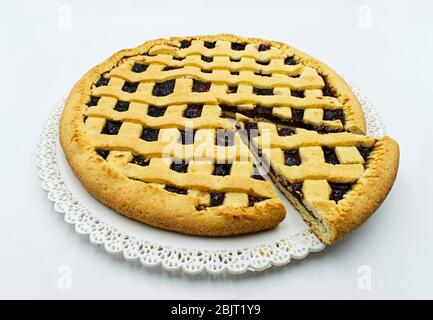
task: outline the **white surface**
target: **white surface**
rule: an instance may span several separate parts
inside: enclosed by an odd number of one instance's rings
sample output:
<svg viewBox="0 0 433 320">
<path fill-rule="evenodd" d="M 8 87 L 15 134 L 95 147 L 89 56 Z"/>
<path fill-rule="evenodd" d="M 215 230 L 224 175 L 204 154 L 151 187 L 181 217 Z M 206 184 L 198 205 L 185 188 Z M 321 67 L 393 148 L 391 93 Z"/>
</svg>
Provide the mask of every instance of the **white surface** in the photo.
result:
<svg viewBox="0 0 433 320">
<path fill-rule="evenodd" d="M 249 2 L 244 9 L 240 3 L 232 1 L 217 1 L 208 4 L 192 1 L 158 1 L 154 4 L 124 1 L 73 1 L 67 2 L 43 1 L 10 1 L 1 4 L 0 29 L 2 67 L 3 73 L 0 79 L 1 108 L 3 119 L 0 129 L 2 144 L 0 193 L 2 202 L 0 218 L 0 298 L 224 298 L 231 299 L 254 298 L 433 298 L 433 252 L 430 245 L 433 239 L 433 212 L 430 204 L 433 148 L 431 131 L 433 87 L 433 41 L 431 36 L 433 3 L 426 1 L 362 1 L 307 1 L 290 3 L 281 1 Z M 129 265 L 80 239 L 53 209 L 40 187 L 35 166 L 35 151 L 42 125 L 52 107 L 66 90 L 89 68 L 120 48 L 133 46 L 148 39 L 178 34 L 202 34 L 228 32 L 249 36 L 257 36 L 286 42 L 324 61 L 353 81 L 367 94 L 381 114 L 389 133 L 400 142 L 402 156 L 399 175 L 391 193 L 377 213 L 357 231 L 343 241 L 296 264 L 259 273 L 221 277 L 205 276 L 193 277 Z M 371 274 L 371 289 L 366 289 L 365 278 Z M 64 281 L 70 273 L 71 281 Z"/>
</svg>

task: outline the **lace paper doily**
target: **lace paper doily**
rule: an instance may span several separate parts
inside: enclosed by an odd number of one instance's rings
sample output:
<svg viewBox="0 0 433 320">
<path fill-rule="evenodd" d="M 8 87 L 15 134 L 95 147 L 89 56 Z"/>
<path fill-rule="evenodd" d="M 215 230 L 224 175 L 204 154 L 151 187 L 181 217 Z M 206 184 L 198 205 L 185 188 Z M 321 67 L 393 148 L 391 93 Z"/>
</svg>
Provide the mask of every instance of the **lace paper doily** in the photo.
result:
<svg viewBox="0 0 433 320">
<path fill-rule="evenodd" d="M 248 270 L 257 271 L 263 270 L 273 266 L 281 266 L 290 262 L 292 258 L 299 259 L 306 257 L 308 253 L 320 251 L 325 247 L 316 236 L 307 229 L 277 241 L 273 241 L 256 246 L 233 249 L 208 250 L 183 248 L 156 243 L 134 236 L 122 231 L 99 219 L 74 197 L 61 172 L 57 156 L 58 127 L 65 100 L 64 98 L 56 106 L 44 126 L 37 154 L 37 164 L 42 182 L 42 188 L 48 192 L 48 199 L 54 203 L 54 209 L 58 212 L 64 214 L 65 221 L 74 225 L 77 233 L 89 236 L 90 242 L 104 248 L 107 253 L 122 255 L 126 261 L 139 261 L 143 266 L 150 267 L 160 266 L 166 270 L 181 270 L 190 274 L 196 274 L 205 271 L 211 274 L 226 272 L 237 274 L 243 273 Z M 368 134 L 372 136 L 381 136 L 385 134 L 385 129 L 379 116 L 372 105 L 365 96 L 361 94 L 357 88 L 351 85 L 364 110 L 368 126 Z"/>
</svg>

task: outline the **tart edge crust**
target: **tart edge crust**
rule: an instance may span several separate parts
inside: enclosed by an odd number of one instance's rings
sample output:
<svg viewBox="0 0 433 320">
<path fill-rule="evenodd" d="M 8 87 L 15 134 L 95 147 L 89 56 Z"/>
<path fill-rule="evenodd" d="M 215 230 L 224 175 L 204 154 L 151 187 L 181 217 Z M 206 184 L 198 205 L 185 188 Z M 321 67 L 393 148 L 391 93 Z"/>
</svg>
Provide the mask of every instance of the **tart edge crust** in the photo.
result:
<svg viewBox="0 0 433 320">
<path fill-rule="evenodd" d="M 324 220 L 325 227 L 327 232 L 323 233 L 313 224 L 311 224 L 312 229 L 325 244 L 332 244 L 354 230 L 370 217 L 379 207 L 385 199 L 393 186 L 397 174 L 399 163 L 399 146 L 396 141 L 386 135 L 377 141 L 374 149 L 370 155 L 365 173 L 358 181 L 350 192 L 336 205 L 329 205 L 329 202 L 314 202 L 315 210 Z"/>
</svg>

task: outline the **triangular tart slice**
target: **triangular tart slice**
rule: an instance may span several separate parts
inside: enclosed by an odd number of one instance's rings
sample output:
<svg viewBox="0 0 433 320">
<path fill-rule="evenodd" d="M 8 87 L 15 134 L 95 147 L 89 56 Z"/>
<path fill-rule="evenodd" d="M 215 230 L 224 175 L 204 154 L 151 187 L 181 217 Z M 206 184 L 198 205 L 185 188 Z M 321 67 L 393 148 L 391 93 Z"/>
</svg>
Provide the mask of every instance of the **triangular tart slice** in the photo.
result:
<svg viewBox="0 0 433 320">
<path fill-rule="evenodd" d="M 335 133 L 320 133 L 299 128 L 283 127 L 268 122 L 253 122 L 244 116 L 238 116 L 241 126 L 246 129 L 250 142 L 255 150 L 264 169 L 268 169 L 268 175 L 310 226 L 313 232 L 326 244 L 331 244 L 356 228 L 375 212 L 387 195 L 395 180 L 399 159 L 399 146 L 393 139 L 387 136 L 378 139 L 372 137 L 345 132 Z"/>
</svg>

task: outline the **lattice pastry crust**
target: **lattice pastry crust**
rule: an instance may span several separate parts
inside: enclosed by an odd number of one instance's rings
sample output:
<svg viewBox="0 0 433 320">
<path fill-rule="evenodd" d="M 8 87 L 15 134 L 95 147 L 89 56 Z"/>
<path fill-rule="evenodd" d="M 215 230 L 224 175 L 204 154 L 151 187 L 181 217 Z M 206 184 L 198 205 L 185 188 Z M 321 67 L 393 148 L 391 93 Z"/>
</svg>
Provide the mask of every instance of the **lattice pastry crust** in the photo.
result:
<svg viewBox="0 0 433 320">
<path fill-rule="evenodd" d="M 253 232 L 274 227 L 284 219 L 285 211 L 271 184 L 258 174 L 250 150 L 236 131 L 232 120 L 237 112 L 260 121 L 329 132 L 365 133 L 365 120 L 359 103 L 345 82 L 326 65 L 285 44 L 252 38 L 247 39 L 229 35 L 150 40 L 135 49 L 122 50 L 88 72 L 74 87 L 67 101 L 60 125 L 60 139 L 67 159 L 79 179 L 89 192 L 106 205 L 127 216 L 157 227 L 195 235 L 221 236 Z M 315 182 L 306 182 L 306 199 L 322 199 L 323 195 L 314 195 Z M 344 232 L 337 230 L 323 240 L 331 242 Z M 349 173 L 361 181 L 368 171 Z M 350 151 L 346 151 L 342 157 L 357 157 Z M 314 200 L 314 208 L 325 205 Z M 355 189 L 346 195 L 354 194 Z"/>
</svg>

